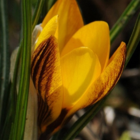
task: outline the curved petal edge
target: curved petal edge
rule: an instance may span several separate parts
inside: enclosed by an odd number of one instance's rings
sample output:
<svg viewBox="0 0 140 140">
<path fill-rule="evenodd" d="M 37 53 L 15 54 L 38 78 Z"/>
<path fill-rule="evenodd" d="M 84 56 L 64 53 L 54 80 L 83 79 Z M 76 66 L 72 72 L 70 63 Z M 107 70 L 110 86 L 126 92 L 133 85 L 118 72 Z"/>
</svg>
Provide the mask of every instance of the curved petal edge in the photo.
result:
<svg viewBox="0 0 140 140">
<path fill-rule="evenodd" d="M 44 27 L 47 22 L 54 16 L 57 15 L 59 16 L 59 20 L 58 25 L 59 23 L 58 34 L 58 40 L 60 51 L 61 52 L 66 43 L 71 37 L 74 33 L 84 25 L 81 13 L 80 12 L 78 5 L 76 1 L 77 0 L 57 0 L 55 4 L 53 6 L 49 11 L 45 18 L 44 19 L 42 23 L 42 27 Z M 77 21 L 79 22 L 74 22 Z"/>
<path fill-rule="evenodd" d="M 98 79 L 94 82 L 92 84 L 83 95 L 82 97 L 77 104 L 70 109 L 67 110 L 69 110 L 64 120 L 65 120 L 74 113 L 78 110 L 94 104 L 106 95 L 115 85 L 118 81 L 122 73 L 124 67 L 126 55 L 126 46 L 124 42 L 122 42 L 119 47 L 110 59 L 108 66 L 107 66 Z"/>
</svg>

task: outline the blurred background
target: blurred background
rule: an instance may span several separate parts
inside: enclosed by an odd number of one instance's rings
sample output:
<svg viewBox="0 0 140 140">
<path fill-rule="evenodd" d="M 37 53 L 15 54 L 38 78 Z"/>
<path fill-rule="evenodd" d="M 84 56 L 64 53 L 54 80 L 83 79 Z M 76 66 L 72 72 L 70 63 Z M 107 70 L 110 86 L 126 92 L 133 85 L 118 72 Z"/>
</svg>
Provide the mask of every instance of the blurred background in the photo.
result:
<svg viewBox="0 0 140 140">
<path fill-rule="evenodd" d="M 120 80 L 113 90 L 106 102 L 103 109 L 100 111 L 82 131 L 74 140 L 140 140 L 140 42 L 130 61 L 124 71 Z M 99 20 L 103 20 L 109 23 L 110 30 L 127 6 L 131 0 L 77 0 L 82 14 L 83 15 L 84 23 L 87 24 L 93 21 Z M 21 28 L 20 29 L 21 23 L 21 17 L 20 0 L 8 0 L 8 14 L 9 38 L 10 52 L 19 45 L 20 40 Z M 122 40 L 127 44 L 130 37 L 137 17 L 140 10 L 139 9 L 120 34 L 111 46 L 111 55 L 119 45 Z M 81 110 L 75 114 L 71 121 L 63 130 L 63 132 L 68 129 L 70 125 L 82 115 L 86 110 Z M 45 4 L 43 11 L 41 15 L 39 22 L 41 22 L 45 15 L 48 9 L 46 9 L 52 5 Z M 33 11 L 36 4 L 37 0 L 32 0 L 33 7 Z"/>
</svg>

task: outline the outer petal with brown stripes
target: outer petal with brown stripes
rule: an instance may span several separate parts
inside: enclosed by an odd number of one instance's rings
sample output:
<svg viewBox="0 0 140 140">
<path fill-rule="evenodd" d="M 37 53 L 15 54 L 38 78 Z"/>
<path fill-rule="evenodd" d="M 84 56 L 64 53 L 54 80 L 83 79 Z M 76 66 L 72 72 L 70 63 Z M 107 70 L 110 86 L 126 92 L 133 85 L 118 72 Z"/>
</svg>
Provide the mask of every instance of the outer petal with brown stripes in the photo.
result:
<svg viewBox="0 0 140 140">
<path fill-rule="evenodd" d="M 65 110 L 65 118 L 63 118 L 62 123 L 57 126 L 60 130 L 60 127 L 64 125 L 67 120 L 69 120 L 69 119 L 72 115 L 74 113 L 78 110 L 86 107 L 90 105 L 92 105 L 98 101 L 106 95 L 115 85 L 118 81 L 120 77 L 123 70 L 124 64 L 125 64 L 126 52 L 126 46 L 124 42 L 122 42 L 118 49 L 116 51 L 113 55 L 109 61 L 108 65 L 102 73 L 97 80 L 90 84 L 89 88 L 86 91 L 77 102 L 73 107 L 67 108 L 67 107 L 62 109 Z M 51 129 L 54 124 L 54 123 L 47 126 Z M 58 119 L 54 121 L 57 122 Z"/>
<path fill-rule="evenodd" d="M 125 43 L 122 42 L 118 49 L 116 51 L 113 55 L 109 61 L 107 66 L 103 72 L 101 74 L 97 80 L 90 84 L 86 91 L 82 95 L 77 102 L 77 103 L 72 106 L 74 107 L 63 107 L 60 115 L 59 116 L 55 121 L 48 125 L 47 130 L 46 128 L 46 133 L 44 133 L 44 136 L 47 136 L 48 132 L 52 134 L 60 129 L 71 117 L 74 113 L 80 109 L 84 108 L 95 103 L 105 96 L 115 85 L 119 79 L 123 70 L 124 64 L 125 64 L 126 52 L 126 47 Z M 43 138 L 39 140 L 44 140 Z"/>
<path fill-rule="evenodd" d="M 59 49 L 55 37 L 52 36 L 42 42 L 37 48 L 34 52 L 31 59 L 31 74 L 33 81 L 33 82 L 38 93 L 38 118 L 39 134 L 43 133 L 46 129 L 48 125 L 54 121 L 60 114 L 62 106 L 62 96 L 63 98 L 62 89 L 62 83 L 60 65 L 60 58 Z"/>
</svg>

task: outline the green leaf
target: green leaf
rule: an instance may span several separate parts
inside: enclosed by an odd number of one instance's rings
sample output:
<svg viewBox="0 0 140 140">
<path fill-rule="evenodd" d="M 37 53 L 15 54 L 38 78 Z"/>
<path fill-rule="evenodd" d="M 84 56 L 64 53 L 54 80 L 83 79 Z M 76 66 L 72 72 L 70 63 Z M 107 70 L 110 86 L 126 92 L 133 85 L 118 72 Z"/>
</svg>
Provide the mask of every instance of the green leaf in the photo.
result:
<svg viewBox="0 0 140 140">
<path fill-rule="evenodd" d="M 45 0 L 38 0 L 38 2 L 36 6 L 33 18 L 33 20 L 32 24 L 33 22 L 32 26 L 32 30 L 33 30 L 39 19 L 43 6 L 44 6 Z"/>
<path fill-rule="evenodd" d="M 140 41 L 140 14 L 139 14 L 135 25 L 132 33 L 131 36 L 127 45 L 127 54 L 125 67 L 127 65 L 129 61 L 132 56 L 132 55 L 134 52 L 137 46 Z"/>
<path fill-rule="evenodd" d="M 103 106 L 107 97 L 106 95 L 106 97 L 102 99 L 102 100 L 98 102 L 94 105 L 82 116 L 74 123 L 70 129 L 64 136 L 61 140 L 73 140 L 79 133 L 90 120 L 98 113 Z"/>
<path fill-rule="evenodd" d="M 131 140 L 129 132 L 127 132 L 127 131 L 123 133 L 120 139 L 121 140 Z"/>
<path fill-rule="evenodd" d="M 117 21 L 113 27 L 110 32 L 110 35 L 111 43 L 115 40 L 118 35 L 126 25 L 132 17 L 137 11 L 140 7 L 140 0 L 132 0 L 128 6 L 120 17 Z"/>
<path fill-rule="evenodd" d="M 57 0 L 48 0 L 47 5 L 47 6 L 48 12 L 52 6 L 53 6 L 56 1 Z"/>
<path fill-rule="evenodd" d="M 28 101 L 29 86 L 30 74 L 30 66 L 31 48 L 31 24 L 31 1 L 26 0 L 22 0 L 21 2 L 22 8 L 22 23 L 23 35 L 23 45 L 21 45 L 21 61 L 20 78 L 19 89 L 17 99 L 16 110 L 15 119 L 12 128 L 10 138 L 12 140 L 22 140 L 24 135 L 25 124 L 26 118 L 27 105 Z"/>
</svg>

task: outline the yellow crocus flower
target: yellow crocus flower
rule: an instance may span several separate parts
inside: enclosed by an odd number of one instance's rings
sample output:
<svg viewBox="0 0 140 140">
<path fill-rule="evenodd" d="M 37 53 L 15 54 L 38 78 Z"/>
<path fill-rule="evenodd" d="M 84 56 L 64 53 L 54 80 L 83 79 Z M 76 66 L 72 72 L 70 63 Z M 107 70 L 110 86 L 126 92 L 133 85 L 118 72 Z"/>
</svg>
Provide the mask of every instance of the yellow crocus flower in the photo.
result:
<svg viewBox="0 0 140 140">
<path fill-rule="evenodd" d="M 123 69 L 125 61 L 126 51 L 126 46 L 124 42 L 122 42 L 114 54 L 109 59 L 110 49 L 110 45 L 109 28 L 107 23 L 103 21 L 97 21 L 84 25 L 80 11 L 77 4 L 75 0 L 58 0 L 50 10 L 41 24 L 42 30 L 38 36 L 36 42 L 34 50 L 32 55 L 31 62 L 31 75 L 35 88 L 37 92 L 38 100 L 38 124 L 39 134 L 43 134 L 45 136 L 51 135 L 57 131 L 78 109 L 84 108 L 95 103 L 105 96 L 115 85 L 119 79 Z"/>
</svg>

